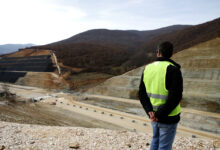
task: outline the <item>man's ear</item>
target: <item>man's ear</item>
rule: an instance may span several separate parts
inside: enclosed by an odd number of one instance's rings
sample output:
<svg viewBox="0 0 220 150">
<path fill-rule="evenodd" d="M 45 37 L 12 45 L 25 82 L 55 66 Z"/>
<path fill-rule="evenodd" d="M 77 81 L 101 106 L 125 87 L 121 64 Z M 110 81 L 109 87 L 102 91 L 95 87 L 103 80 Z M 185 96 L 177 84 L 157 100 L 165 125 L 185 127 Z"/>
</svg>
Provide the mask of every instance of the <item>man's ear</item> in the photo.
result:
<svg viewBox="0 0 220 150">
<path fill-rule="evenodd" d="M 159 50 L 157 50 L 157 57 L 161 57 L 161 54 Z"/>
</svg>

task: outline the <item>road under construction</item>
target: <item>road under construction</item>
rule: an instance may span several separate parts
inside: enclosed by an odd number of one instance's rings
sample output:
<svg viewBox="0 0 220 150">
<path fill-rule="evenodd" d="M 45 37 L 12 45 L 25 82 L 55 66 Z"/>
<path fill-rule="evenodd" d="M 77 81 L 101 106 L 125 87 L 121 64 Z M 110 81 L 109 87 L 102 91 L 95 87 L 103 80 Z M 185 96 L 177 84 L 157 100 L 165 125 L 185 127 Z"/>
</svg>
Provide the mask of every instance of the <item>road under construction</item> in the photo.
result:
<svg viewBox="0 0 220 150">
<path fill-rule="evenodd" d="M 138 84 L 140 75 L 137 75 L 136 70 L 121 76 L 112 78 L 101 85 L 108 85 L 107 87 L 113 88 L 115 90 L 108 89 L 104 86 L 97 86 L 100 88 L 93 91 L 98 91 L 100 92 L 76 93 L 70 91 L 65 93 L 56 91 L 61 91 L 66 88 L 68 84 L 62 79 L 60 69 L 55 55 L 48 50 L 44 51 L 28 50 L 24 50 L 6 58 L 0 59 L 0 82 L 8 82 L 13 84 L 0 83 L 0 87 L 4 89 L 8 88 L 10 92 L 14 94 L 18 97 L 18 101 L 26 103 L 26 102 L 31 100 L 32 103 L 37 104 L 46 105 L 48 110 L 53 110 L 57 109 L 52 116 L 55 119 L 49 118 L 57 122 L 60 118 L 64 122 L 68 122 L 68 118 L 76 121 L 74 122 L 79 122 L 78 125 L 85 120 L 88 120 L 86 127 L 104 127 L 98 124 L 110 124 L 105 126 L 105 127 L 111 129 L 124 129 L 137 132 L 143 132 L 151 134 L 152 132 L 150 121 L 141 107 L 140 102 L 137 100 L 125 98 L 118 98 L 122 95 L 135 95 L 137 93 L 132 91 L 135 89 Z M 218 101 L 213 101 L 210 105 L 210 111 L 183 107 L 181 114 L 182 118 L 179 124 L 177 134 L 183 136 L 203 137 L 204 138 L 220 139 L 220 127 L 219 129 L 220 117 L 218 111 Z M 213 78 L 216 80 L 210 81 L 206 79 L 207 83 L 204 87 L 219 87 L 217 78 Z M 205 102 L 197 98 L 197 102 L 202 104 L 196 105 L 196 107 L 201 106 Z M 56 117 L 57 111 L 62 111 L 62 118 Z M 98 123 L 90 125 L 90 120 Z M 41 114 L 45 113 L 49 113 L 45 110 Z M 195 98 L 193 96 L 193 102 L 195 102 Z M 67 125 L 72 125 L 71 123 L 67 123 Z M 215 75 L 212 77 L 220 77 Z M 124 85 L 132 85 L 127 87 Z M 198 94 L 202 95 L 202 91 Z M 118 97 L 113 97 L 112 94 Z M 217 83 L 213 85 L 214 81 Z M 37 111 L 31 113 L 38 113 Z M 71 113 L 75 115 L 70 116 Z M 129 74 L 133 74 L 130 77 Z M 107 93 L 106 95 L 102 93 Z"/>
<path fill-rule="evenodd" d="M 74 112 L 92 118 L 113 124 L 121 127 L 126 130 L 137 132 L 143 132 L 151 134 L 152 132 L 150 121 L 147 116 L 139 116 L 119 111 L 88 104 L 75 100 L 84 97 L 78 94 L 62 93 L 64 92 L 59 93 L 51 91 L 48 91 L 44 89 L 33 87 L 24 86 L 9 84 L 7 84 L 8 89 L 13 93 L 17 95 L 21 99 L 25 100 L 36 99 L 35 103 L 40 103 L 45 105 L 49 105 L 52 109 L 56 107 L 61 108 L 70 112 Z M 184 136 L 191 136 L 196 137 L 216 139 L 220 139 L 220 136 L 217 134 L 196 130 L 179 125 L 177 132 L 177 135 Z M 130 100 L 113 98 L 111 99 L 117 101 L 123 101 L 127 103 L 138 103 L 138 101 L 134 101 Z M 98 96 L 86 95 L 86 99 L 90 97 L 94 99 L 99 98 L 106 99 L 106 97 Z M 6 85 L 4 84 L 0 84 L 1 87 Z M 200 112 L 194 111 L 195 114 Z M 183 111 L 187 111 L 187 109 L 183 109 Z M 215 115 L 214 113 L 209 115 Z"/>
</svg>

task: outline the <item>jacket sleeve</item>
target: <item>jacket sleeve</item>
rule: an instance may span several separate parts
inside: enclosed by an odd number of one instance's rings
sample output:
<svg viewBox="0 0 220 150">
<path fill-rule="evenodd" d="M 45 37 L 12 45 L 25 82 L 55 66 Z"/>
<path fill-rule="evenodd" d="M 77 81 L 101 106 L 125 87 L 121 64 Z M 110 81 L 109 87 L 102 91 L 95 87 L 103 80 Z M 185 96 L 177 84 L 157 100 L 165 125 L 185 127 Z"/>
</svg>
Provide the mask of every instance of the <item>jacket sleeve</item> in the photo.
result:
<svg viewBox="0 0 220 150">
<path fill-rule="evenodd" d="M 181 72 L 179 68 L 169 65 L 167 69 L 166 80 L 166 87 L 169 92 L 167 102 L 165 104 L 158 108 L 158 109 L 155 113 L 156 118 L 158 118 L 158 120 L 163 119 L 161 118 L 166 118 L 171 112 L 180 102 L 182 98 L 183 86 L 183 81 Z"/>
<path fill-rule="evenodd" d="M 153 111 L 152 104 L 151 105 L 150 100 L 146 92 L 145 83 L 144 85 L 143 78 L 144 74 L 142 74 L 140 83 L 139 88 L 139 90 L 138 95 L 141 103 L 144 109 L 148 116 L 149 116 L 148 113 L 148 112 Z"/>
</svg>

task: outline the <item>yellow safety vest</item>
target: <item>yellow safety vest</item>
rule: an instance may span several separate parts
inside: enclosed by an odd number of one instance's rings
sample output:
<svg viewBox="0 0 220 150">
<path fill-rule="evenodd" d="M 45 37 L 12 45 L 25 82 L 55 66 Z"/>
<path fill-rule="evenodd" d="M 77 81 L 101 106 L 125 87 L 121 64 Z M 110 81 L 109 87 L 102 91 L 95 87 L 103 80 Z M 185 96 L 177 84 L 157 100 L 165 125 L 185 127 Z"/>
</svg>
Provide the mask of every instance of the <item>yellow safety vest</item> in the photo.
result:
<svg viewBox="0 0 220 150">
<path fill-rule="evenodd" d="M 167 68 L 169 65 L 173 65 L 174 66 L 171 62 L 165 61 L 157 61 L 150 64 L 145 67 L 143 80 L 145 85 L 147 94 L 150 99 L 151 104 L 152 104 L 154 112 L 155 111 L 157 111 L 158 107 L 165 104 L 167 99 L 168 99 L 168 95 L 169 91 L 166 88 L 166 76 Z M 181 112 L 181 108 L 179 103 L 177 106 L 168 116 L 173 116 L 177 115 Z"/>
</svg>

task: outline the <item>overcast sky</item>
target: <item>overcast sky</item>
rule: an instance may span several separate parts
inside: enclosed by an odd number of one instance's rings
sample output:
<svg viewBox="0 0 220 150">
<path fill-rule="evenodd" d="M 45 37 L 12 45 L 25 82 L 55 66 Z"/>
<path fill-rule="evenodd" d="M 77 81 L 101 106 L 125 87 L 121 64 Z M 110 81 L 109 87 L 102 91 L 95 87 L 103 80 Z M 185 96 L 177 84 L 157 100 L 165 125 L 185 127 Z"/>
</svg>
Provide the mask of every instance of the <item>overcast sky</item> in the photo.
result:
<svg viewBox="0 0 220 150">
<path fill-rule="evenodd" d="M 45 44 L 65 39 L 81 32 L 91 29 L 103 28 L 112 29 L 120 29 L 125 30 L 129 29 L 144 30 L 150 30 L 176 24 L 200 24 L 214 19 L 220 17 L 220 0 L 151 0 L 0 0 L 0 44 L 15 43 L 23 44 L 24 43 Z"/>
</svg>

